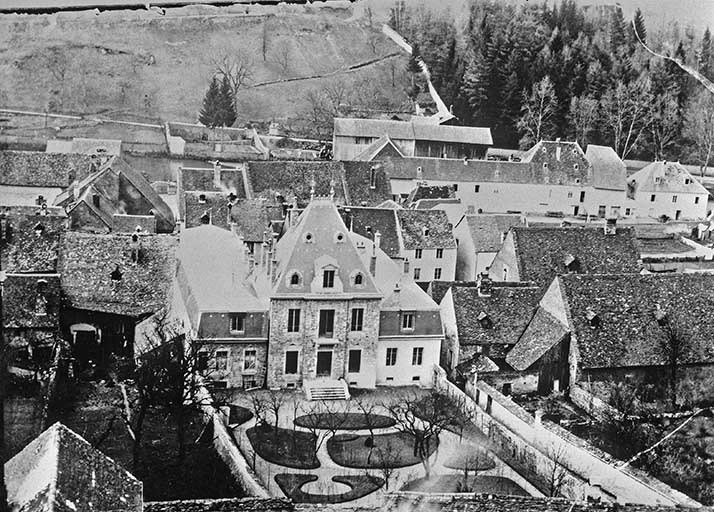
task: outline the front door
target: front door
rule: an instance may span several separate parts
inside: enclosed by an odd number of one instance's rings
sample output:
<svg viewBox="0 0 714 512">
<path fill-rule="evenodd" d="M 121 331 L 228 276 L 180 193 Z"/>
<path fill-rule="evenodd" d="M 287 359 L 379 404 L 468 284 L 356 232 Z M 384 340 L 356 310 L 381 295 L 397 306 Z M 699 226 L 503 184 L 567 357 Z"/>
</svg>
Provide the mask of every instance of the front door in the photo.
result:
<svg viewBox="0 0 714 512">
<path fill-rule="evenodd" d="M 317 351 L 317 358 L 316 373 L 318 377 L 328 377 L 331 375 L 332 363 L 332 351 Z"/>
</svg>

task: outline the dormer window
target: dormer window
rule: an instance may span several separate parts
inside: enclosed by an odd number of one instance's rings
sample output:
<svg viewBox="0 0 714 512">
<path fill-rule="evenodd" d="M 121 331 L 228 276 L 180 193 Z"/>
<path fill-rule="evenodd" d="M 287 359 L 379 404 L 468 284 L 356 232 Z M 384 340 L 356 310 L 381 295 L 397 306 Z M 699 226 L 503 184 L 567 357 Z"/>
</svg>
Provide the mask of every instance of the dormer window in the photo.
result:
<svg viewBox="0 0 714 512">
<path fill-rule="evenodd" d="M 600 326 L 601 322 L 601 320 L 598 314 L 593 311 L 592 309 L 588 309 L 586 312 L 586 318 L 589 324 L 592 328 L 596 328 Z"/>
<path fill-rule="evenodd" d="M 206 196 L 205 194 L 201 194 L 200 193 L 198 202 L 201 204 L 205 204 L 207 201 Z"/>
<path fill-rule="evenodd" d="M 423 229 L 423 236 L 429 236 L 429 230 L 430 232 L 429 228 L 425 227 Z"/>
<path fill-rule="evenodd" d="M 312 233 L 308 232 L 304 235 L 303 239 L 305 243 L 313 243 L 314 239 L 314 237 Z"/>
<path fill-rule="evenodd" d="M 334 288 L 335 276 L 335 270 L 333 269 L 328 269 L 323 271 L 323 288 Z"/>
<path fill-rule="evenodd" d="M 490 317 L 486 312 L 482 311 L 477 317 L 477 319 L 482 329 L 490 329 L 493 327 L 493 323 Z"/>
<path fill-rule="evenodd" d="M 362 286 L 364 281 L 364 277 L 362 273 L 357 273 L 354 277 L 354 285 L 357 286 Z"/>
<path fill-rule="evenodd" d="M 689 185 L 691 182 L 692 181 L 688 178 L 685 178 L 684 183 L 685 185 Z"/>
<path fill-rule="evenodd" d="M 579 164 L 577 163 L 575 163 L 574 166 L 573 165 L 575 171 L 578 171 L 579 169 Z"/>
<path fill-rule="evenodd" d="M 121 281 L 123 276 L 118 265 L 117 265 L 114 270 L 110 273 L 110 277 L 113 282 L 117 282 Z"/>
<path fill-rule="evenodd" d="M 579 268 L 579 263 L 578 258 L 569 253 L 564 256 L 564 264 L 566 268 L 569 272 L 576 272 Z"/>
<path fill-rule="evenodd" d="M 547 149 L 545 145 L 542 148 L 542 152 L 545 153 L 547 153 Z"/>
<path fill-rule="evenodd" d="M 335 235 L 335 243 L 343 243 L 345 239 L 345 237 L 344 233 L 340 232 L 337 232 Z"/>
<path fill-rule="evenodd" d="M 293 273 L 290 278 L 290 285 L 293 286 L 299 286 L 300 282 L 300 279 L 299 274 L 295 273 Z"/>
<path fill-rule="evenodd" d="M 661 177 L 655 177 L 654 181 L 656 185 L 661 183 Z"/>
<path fill-rule="evenodd" d="M 44 227 L 41 223 L 37 223 L 34 227 L 33 229 L 35 233 L 37 236 L 41 236 L 44 232 L 45 228 Z"/>
<path fill-rule="evenodd" d="M 542 164 L 544 170 L 546 170 L 550 167 L 549 166 L 548 162 L 544 162 L 543 165 Z"/>
<path fill-rule="evenodd" d="M 210 213 L 207 211 L 205 211 L 203 215 L 200 218 L 200 220 L 201 224 L 209 224 L 210 222 Z"/>
</svg>

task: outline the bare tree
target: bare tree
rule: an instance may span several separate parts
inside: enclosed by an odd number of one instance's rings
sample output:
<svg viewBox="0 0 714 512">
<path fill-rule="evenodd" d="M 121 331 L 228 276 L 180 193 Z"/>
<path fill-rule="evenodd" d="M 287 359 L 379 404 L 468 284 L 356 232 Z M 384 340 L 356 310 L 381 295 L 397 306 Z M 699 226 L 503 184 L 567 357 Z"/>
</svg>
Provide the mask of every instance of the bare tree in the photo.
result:
<svg viewBox="0 0 714 512">
<path fill-rule="evenodd" d="M 369 466 L 375 444 L 375 433 L 377 413 L 377 406 L 373 403 L 361 398 L 358 398 L 354 400 L 363 417 L 364 423 L 369 432 L 370 436 L 368 439 L 368 443 L 369 451 L 367 459 L 367 463 Z"/>
<path fill-rule="evenodd" d="M 344 82 L 338 80 L 330 84 L 308 91 L 306 98 L 308 105 L 307 117 L 317 132 L 318 137 L 321 138 L 332 132 L 334 119 L 340 115 L 340 107 L 346 102 L 348 94 L 348 89 Z"/>
<path fill-rule="evenodd" d="M 669 370 L 668 382 L 670 393 L 670 400 L 673 408 L 677 408 L 677 387 L 679 375 L 679 369 L 682 362 L 683 356 L 687 349 L 689 337 L 681 321 L 677 318 L 665 313 L 658 309 L 656 315 L 658 323 L 662 330 L 663 336 L 659 337 L 662 350 L 665 356 L 667 366 Z"/>
<path fill-rule="evenodd" d="M 267 405 L 273 416 L 274 424 L 274 431 L 276 435 L 278 434 L 280 411 L 287 401 L 288 397 L 284 391 L 280 390 L 269 390 L 267 393 Z"/>
<path fill-rule="evenodd" d="M 253 78 L 254 63 L 252 59 L 245 53 L 239 50 L 224 49 L 211 61 L 214 69 L 213 74 L 219 77 L 220 79 L 227 78 L 231 91 L 234 109 L 238 113 L 238 93 Z"/>
<path fill-rule="evenodd" d="M 386 490 L 389 490 L 389 482 L 392 475 L 396 469 L 400 461 L 400 456 L 399 451 L 391 442 L 387 442 L 383 445 L 381 445 L 376 449 L 377 462 L 379 471 L 384 480 Z"/>
<path fill-rule="evenodd" d="M 346 419 L 346 408 L 344 404 L 340 402 L 323 401 L 317 402 L 311 402 L 305 405 L 301 410 L 304 415 L 302 426 L 308 430 L 315 438 L 315 442 L 313 454 L 313 461 L 317 463 L 317 454 L 324 443 L 328 438 L 332 437 L 345 425 Z"/>
<path fill-rule="evenodd" d="M 457 400 L 433 390 L 429 394 L 420 397 L 415 394 L 403 396 L 394 403 L 384 405 L 396 423 L 396 429 L 411 436 L 414 440 L 413 451 L 414 456 L 418 456 L 425 470 L 426 477 L 430 477 L 431 464 L 429 460 L 432 444 L 438 448 L 439 438 L 443 430 L 449 428 L 460 428 L 464 418 L 461 412 L 461 404 Z"/>
<path fill-rule="evenodd" d="M 567 470 L 563 463 L 565 459 L 565 454 L 562 444 L 557 447 L 552 447 L 548 452 L 548 465 L 546 477 L 547 477 L 547 491 L 549 497 L 559 497 L 561 495 L 567 474 Z"/>
<path fill-rule="evenodd" d="M 625 159 L 637 146 L 645 134 L 652 120 L 650 114 L 652 99 L 650 79 L 646 78 L 641 78 L 628 84 L 618 81 L 616 85 L 604 95 L 601 101 L 601 109 L 604 125 L 610 130 L 611 143 L 620 158 Z"/>
<path fill-rule="evenodd" d="M 547 76 L 540 81 L 534 84 L 530 94 L 524 91 L 523 98 L 522 114 L 520 118 L 517 122 L 518 129 L 522 136 L 519 143 L 522 148 L 528 148 L 541 140 L 542 138 L 551 136 L 553 129 L 552 120 L 557 108 L 557 99 L 553 83 L 550 78 Z"/>
<path fill-rule="evenodd" d="M 272 59 L 278 66 L 281 71 L 283 77 L 287 77 L 290 70 L 291 59 L 290 61 L 291 53 L 291 42 L 285 38 L 281 38 L 276 42 L 272 51 Z"/>
<path fill-rule="evenodd" d="M 685 135 L 692 141 L 696 158 L 699 163 L 702 167 L 702 177 L 705 174 L 711 160 L 714 147 L 714 95 L 704 91 L 696 97 L 687 110 L 684 131 Z"/>
<path fill-rule="evenodd" d="M 655 160 L 662 160 L 666 158 L 666 152 L 668 148 L 674 144 L 681 132 L 680 121 L 680 111 L 676 94 L 672 91 L 668 91 L 663 94 L 657 95 L 653 98 L 652 111 L 651 115 L 652 120 L 649 126 L 649 133 L 652 147 L 654 151 Z"/>
<path fill-rule="evenodd" d="M 569 120 L 573 130 L 575 139 L 584 149 L 587 145 L 588 139 L 595 127 L 597 122 L 599 102 L 596 99 L 588 97 L 573 97 L 571 100 L 569 115 Z"/>
<path fill-rule="evenodd" d="M 259 426 L 267 423 L 268 402 L 267 402 L 265 394 L 263 391 L 254 391 L 249 393 L 251 401 L 252 407 L 252 411 L 256 419 L 256 424 Z"/>
</svg>

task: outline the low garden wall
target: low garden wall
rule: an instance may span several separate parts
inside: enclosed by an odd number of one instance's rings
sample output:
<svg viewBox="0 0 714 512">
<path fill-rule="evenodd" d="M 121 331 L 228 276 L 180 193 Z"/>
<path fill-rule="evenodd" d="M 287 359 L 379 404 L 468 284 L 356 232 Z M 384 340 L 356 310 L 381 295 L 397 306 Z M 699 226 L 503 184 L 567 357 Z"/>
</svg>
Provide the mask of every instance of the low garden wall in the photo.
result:
<svg viewBox="0 0 714 512">
<path fill-rule="evenodd" d="M 614 408 L 601 399 L 594 395 L 579 384 L 572 384 L 569 389 L 569 397 L 572 402 L 587 412 L 591 416 L 599 420 L 608 420 L 611 418 L 619 416 L 619 412 Z"/>
</svg>

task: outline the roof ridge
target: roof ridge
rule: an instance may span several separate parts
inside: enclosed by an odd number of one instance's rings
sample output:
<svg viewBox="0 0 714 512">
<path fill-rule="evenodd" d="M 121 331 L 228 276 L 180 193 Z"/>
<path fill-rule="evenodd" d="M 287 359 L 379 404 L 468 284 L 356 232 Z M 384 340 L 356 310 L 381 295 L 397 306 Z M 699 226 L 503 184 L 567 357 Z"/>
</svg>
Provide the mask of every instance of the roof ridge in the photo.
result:
<svg viewBox="0 0 714 512">
<path fill-rule="evenodd" d="M 405 257 L 405 248 L 403 236 L 402 229 L 401 221 L 397 213 L 397 209 L 393 209 L 393 213 L 395 221 L 397 238 L 399 250 L 399 255 Z"/>
</svg>

